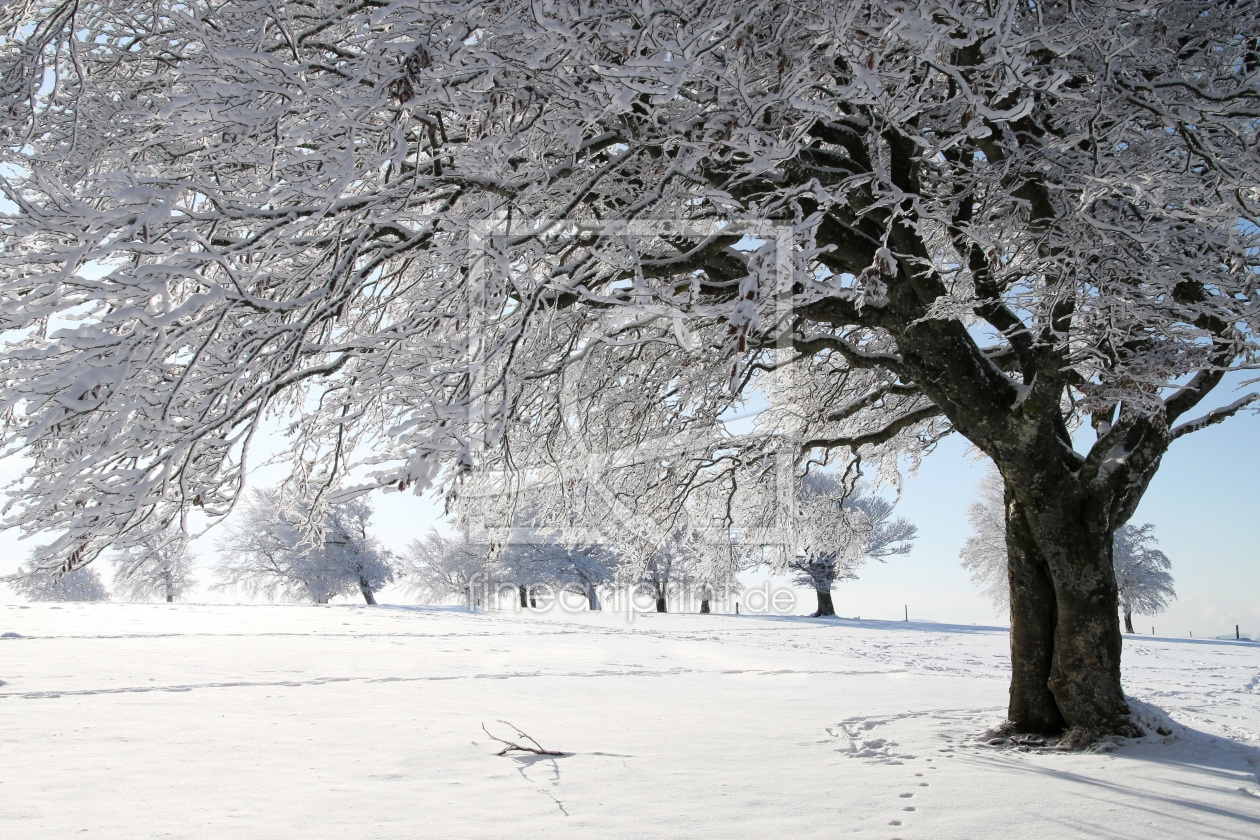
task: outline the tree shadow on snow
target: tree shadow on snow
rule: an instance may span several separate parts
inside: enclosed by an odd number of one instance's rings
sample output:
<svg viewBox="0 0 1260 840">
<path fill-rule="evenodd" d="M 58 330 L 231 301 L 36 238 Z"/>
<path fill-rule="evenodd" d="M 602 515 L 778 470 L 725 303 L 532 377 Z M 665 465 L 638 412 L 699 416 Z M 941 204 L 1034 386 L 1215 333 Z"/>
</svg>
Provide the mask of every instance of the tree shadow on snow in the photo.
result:
<svg viewBox="0 0 1260 840">
<path fill-rule="evenodd" d="M 1139 762 L 1177 771 L 1157 772 L 1082 772 L 1041 762 L 1021 760 L 1005 749 L 985 757 L 985 764 L 998 764 L 1003 772 L 1031 774 L 1071 784 L 1078 796 L 1145 813 L 1164 834 L 1173 823 L 1184 825 L 1186 837 L 1260 836 L 1260 747 L 1195 730 L 1176 722 L 1160 709 L 1130 698 L 1134 715 L 1151 734 L 1141 739 L 1120 739 L 1114 746 L 1103 744 L 1099 748 L 1117 760 Z M 1218 835 L 1200 821 L 1227 819 L 1232 834 Z M 1089 826 L 1078 823 L 1069 813 L 1059 815 L 1072 824 L 1074 835 L 1090 834 Z M 1111 836 L 1100 830 L 1099 836 Z"/>
</svg>

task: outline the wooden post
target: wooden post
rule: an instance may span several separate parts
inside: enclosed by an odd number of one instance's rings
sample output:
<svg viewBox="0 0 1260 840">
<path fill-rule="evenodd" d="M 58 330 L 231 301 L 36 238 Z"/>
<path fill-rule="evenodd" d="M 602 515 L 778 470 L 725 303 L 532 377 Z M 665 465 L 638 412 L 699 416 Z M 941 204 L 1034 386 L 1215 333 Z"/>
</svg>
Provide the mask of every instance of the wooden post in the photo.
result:
<svg viewBox="0 0 1260 840">
<path fill-rule="evenodd" d="M 908 622 L 908 605 L 904 605 L 905 607 L 905 621 Z"/>
</svg>

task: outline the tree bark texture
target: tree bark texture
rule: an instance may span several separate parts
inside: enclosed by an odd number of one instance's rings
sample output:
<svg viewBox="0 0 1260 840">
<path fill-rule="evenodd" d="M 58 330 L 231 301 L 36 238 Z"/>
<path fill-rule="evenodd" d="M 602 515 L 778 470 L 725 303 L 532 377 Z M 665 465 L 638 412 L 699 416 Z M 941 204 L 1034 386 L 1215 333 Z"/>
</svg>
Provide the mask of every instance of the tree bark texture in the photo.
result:
<svg viewBox="0 0 1260 840">
<path fill-rule="evenodd" d="M 1022 509 L 1007 495 L 1006 530 L 1010 600 L 1010 638 L 1012 674 L 1009 696 L 1008 717 L 1021 731 L 1044 734 L 1056 734 L 1064 729 L 1064 721 L 1049 685 L 1053 657 L 1056 610 L 1055 594 L 1046 563 L 1038 551 Z"/>
<path fill-rule="evenodd" d="M 1069 728 L 1096 734 L 1135 734 L 1121 685 L 1120 660 L 1122 639 L 1117 608 L 1118 596 L 1111 556 L 1116 521 L 1087 494 L 1073 493 L 1068 487 L 1039 491 L 1037 504 L 1029 504 L 1007 489 L 1007 532 L 1011 611 L 1012 682 L 1008 715 L 1020 730 L 1050 734 Z"/>
<path fill-rule="evenodd" d="M 836 616 L 832 596 L 830 592 L 816 591 L 817 601 L 817 610 L 811 615 L 814 617 Z"/>
</svg>

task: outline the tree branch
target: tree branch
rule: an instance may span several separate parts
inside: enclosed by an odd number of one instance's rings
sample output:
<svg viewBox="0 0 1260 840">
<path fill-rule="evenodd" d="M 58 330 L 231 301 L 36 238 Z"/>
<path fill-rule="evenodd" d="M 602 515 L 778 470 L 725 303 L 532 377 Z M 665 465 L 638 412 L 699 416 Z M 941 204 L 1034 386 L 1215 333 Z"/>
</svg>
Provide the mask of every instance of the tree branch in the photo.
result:
<svg viewBox="0 0 1260 840">
<path fill-rule="evenodd" d="M 1170 431 L 1169 436 L 1170 441 L 1219 423 L 1231 417 L 1247 406 L 1260 398 L 1260 393 L 1253 392 L 1241 398 L 1230 405 L 1213 410 L 1202 417 L 1176 426 Z"/>
<path fill-rule="evenodd" d="M 564 756 L 568 754 L 561 751 L 554 751 L 543 748 L 537 741 L 514 725 L 506 721 L 500 720 L 498 722 L 510 727 L 516 731 L 516 737 L 531 742 L 533 746 L 523 745 L 495 736 L 482 724 L 483 731 L 492 739 L 506 746 L 495 755 L 503 756 L 513 752 L 521 752 L 539 755 L 558 756 Z"/>
<path fill-rule="evenodd" d="M 891 422 L 881 429 L 871 432 L 847 437 L 827 438 L 815 438 L 802 443 L 800 449 L 802 453 L 814 448 L 832 448 L 847 447 L 853 450 L 865 445 L 878 445 L 888 441 L 901 431 L 914 425 L 942 414 L 941 409 L 934 404 L 910 412 Z"/>
<path fill-rule="evenodd" d="M 839 410 L 827 415 L 826 420 L 830 422 L 837 422 L 850 418 L 863 409 L 871 406 L 890 394 L 907 395 L 918 395 L 920 392 L 916 385 L 894 383 L 873 390 Z"/>
</svg>

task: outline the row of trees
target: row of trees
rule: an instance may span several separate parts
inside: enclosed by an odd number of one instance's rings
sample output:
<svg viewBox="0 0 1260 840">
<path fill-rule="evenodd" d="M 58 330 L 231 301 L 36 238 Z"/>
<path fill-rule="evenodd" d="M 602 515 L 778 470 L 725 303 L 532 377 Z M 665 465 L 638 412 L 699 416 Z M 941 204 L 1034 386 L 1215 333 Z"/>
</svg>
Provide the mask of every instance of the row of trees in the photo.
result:
<svg viewBox="0 0 1260 840">
<path fill-rule="evenodd" d="M 531 491 L 528 504 L 514 510 L 499 497 L 479 511 L 511 525 L 479 532 L 466 504 L 456 536 L 433 532 L 412 542 L 400 558 L 383 549 L 368 530 L 372 509 L 363 497 L 331 503 L 299 498 L 276 487 L 254 490 L 225 529 L 217 545 L 221 560 L 214 569 L 216 589 L 244 591 L 248 595 L 326 603 L 333 597 L 356 592 L 373 605 L 375 590 L 396 580 L 428 602 L 462 599 L 470 606 L 482 606 L 510 589 L 522 607 L 534 607 L 539 589 L 581 596 L 592 610 L 601 609 L 600 590 L 620 589 L 651 597 L 660 613 L 679 595 L 695 601 L 701 613 L 711 612 L 713 601 L 727 601 L 740 591 L 739 572 L 766 564 L 764 553 L 740 553 L 729 539 L 716 538 L 697 527 L 679 527 L 660 535 L 646 535 L 606 517 L 590 526 L 580 543 L 553 524 L 548 492 Z M 815 473 L 806 480 L 790 530 L 796 543 L 779 569 L 818 595 L 815 616 L 835 615 L 831 592 L 836 582 L 855 578 L 863 563 L 910 551 L 917 529 L 904 519 L 892 519 L 893 502 L 852 489 L 831 474 Z M 183 540 L 177 537 L 124 548 L 109 555 L 115 566 L 113 594 L 127 600 L 177 599 L 191 587 L 194 559 Z M 86 567 L 59 575 L 32 568 L 13 578 L 18 591 L 33 600 L 102 600 L 109 594 L 94 569 Z"/>
<path fill-rule="evenodd" d="M 577 594 L 592 611 L 601 609 L 600 591 L 615 587 L 650 595 L 658 612 L 666 612 L 670 595 L 696 595 L 701 613 L 710 612 L 713 600 L 725 600 L 741 589 L 737 574 L 757 564 L 756 558 L 725 553 L 695 530 L 669 533 L 638 563 L 608 539 L 578 544 L 566 543 L 558 530 L 548 527 L 542 505 L 534 504 L 524 514 L 495 513 L 516 519 L 505 545 L 470 538 L 468 528 L 451 537 L 435 531 L 412 542 L 403 558 L 394 557 L 367 533 L 372 510 L 362 497 L 326 506 L 322 517 L 314 513 L 315 506 L 274 488 L 255 490 L 220 541 L 216 589 L 240 589 L 252 595 L 326 603 L 334 596 L 357 592 L 371 605 L 378 588 L 397 579 L 425 602 L 463 599 L 469 607 L 495 605 L 507 590 L 523 608 L 537 606 L 537 590 Z M 806 478 L 798 501 L 799 543 L 785 564 L 795 583 L 816 592 L 815 617 L 836 615 L 831 590 L 837 582 L 855 578 L 864 562 L 910 552 L 917 530 L 908 520 L 891 518 L 893 504 L 883 497 L 852 491 L 831 473 L 814 473 Z M 1125 526 L 1116 533 L 1113 560 L 1125 630 L 1133 633 L 1132 613 L 1157 615 L 1175 596 L 1170 559 L 1156 548 L 1152 524 Z M 991 468 L 978 485 L 978 498 L 967 511 L 973 532 L 960 551 L 964 567 L 996 608 L 1009 612 L 1004 488 L 999 474 Z M 114 553 L 113 595 L 127 601 L 176 600 L 192 586 L 194 557 L 178 539 L 130 547 Z M 96 570 L 86 567 L 57 576 L 35 569 L 12 579 L 17 592 L 32 601 L 98 601 L 111 596 Z"/>
<path fill-rule="evenodd" d="M 367 531 L 372 508 L 361 498 L 322 506 L 317 500 L 296 498 L 277 489 L 257 489 L 244 501 L 237 517 L 226 527 L 217 546 L 221 561 L 214 567 L 215 589 L 243 591 L 251 595 L 326 603 L 334 596 L 356 592 L 370 604 L 375 603 L 374 591 L 395 578 L 395 562 Z M 124 601 L 179 600 L 193 587 L 195 559 L 183 534 L 175 532 L 113 549 L 106 555 L 115 567 L 112 583 L 108 588 L 94 568 L 84 567 L 60 575 L 35 566 L 22 569 L 8 580 L 17 592 L 33 601 L 96 601 L 113 597 Z"/>
<path fill-rule="evenodd" d="M 780 524 L 793 545 L 783 561 L 745 550 L 724 531 L 706 531 L 698 516 L 661 533 L 645 529 L 592 492 L 533 487 L 517 497 L 498 486 L 484 486 L 485 495 L 467 494 L 458 505 L 454 535 L 433 532 L 412 542 L 402 557 L 391 556 L 366 532 L 371 510 L 362 498 L 328 505 L 317 530 L 310 505 L 296 505 L 278 490 L 255 491 L 220 543 L 219 586 L 273 597 L 308 598 L 318 603 L 357 588 L 369 604 L 374 590 L 395 579 L 426 601 L 463 600 L 470 606 L 481 606 L 510 589 L 522 607 L 536 606 L 537 589 L 572 593 L 585 599 L 590 609 L 601 609 L 601 592 L 618 588 L 648 595 L 663 613 L 671 598 L 681 594 L 696 601 L 700 612 L 710 612 L 713 601 L 726 601 L 740 590 L 738 572 L 763 565 L 793 574 L 796 582 L 818 593 L 817 615 L 835 615 L 830 593 L 835 582 L 853 578 L 865 562 L 909 551 L 916 528 L 902 519 L 892 520 L 892 502 L 847 486 L 834 476 L 819 472 L 807 480 L 794 515 Z"/>
<path fill-rule="evenodd" d="M 113 579 L 108 587 L 95 567 L 84 567 L 59 575 L 37 568 L 26 568 L 6 579 L 16 593 L 32 601 L 100 601 L 116 598 L 125 601 L 155 601 L 174 602 L 183 598 L 196 583 L 194 572 L 196 558 L 180 540 L 140 547 L 134 546 L 109 554 L 113 567 Z"/>
</svg>

